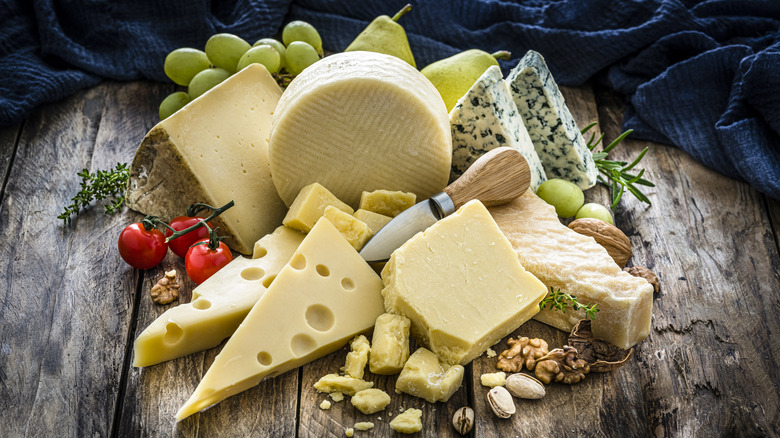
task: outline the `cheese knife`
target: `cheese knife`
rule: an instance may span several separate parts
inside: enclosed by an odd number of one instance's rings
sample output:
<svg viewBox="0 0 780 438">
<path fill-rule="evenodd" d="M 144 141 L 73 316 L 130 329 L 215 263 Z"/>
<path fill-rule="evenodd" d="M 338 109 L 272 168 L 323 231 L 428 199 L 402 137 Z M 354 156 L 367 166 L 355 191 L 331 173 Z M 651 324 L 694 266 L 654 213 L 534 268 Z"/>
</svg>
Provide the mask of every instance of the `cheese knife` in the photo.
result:
<svg viewBox="0 0 780 438">
<path fill-rule="evenodd" d="M 451 214 L 468 201 L 478 199 L 486 206 L 494 206 L 509 202 L 523 194 L 530 186 L 530 171 L 527 161 L 517 150 L 507 147 L 499 147 L 490 151 L 475 161 L 464 174 L 439 193 L 426 200 L 420 202 L 398 215 L 382 228 L 365 245 L 359 253 L 368 263 L 386 262 L 394 250 L 399 247 L 417 233 L 424 230 L 439 220 Z"/>
</svg>

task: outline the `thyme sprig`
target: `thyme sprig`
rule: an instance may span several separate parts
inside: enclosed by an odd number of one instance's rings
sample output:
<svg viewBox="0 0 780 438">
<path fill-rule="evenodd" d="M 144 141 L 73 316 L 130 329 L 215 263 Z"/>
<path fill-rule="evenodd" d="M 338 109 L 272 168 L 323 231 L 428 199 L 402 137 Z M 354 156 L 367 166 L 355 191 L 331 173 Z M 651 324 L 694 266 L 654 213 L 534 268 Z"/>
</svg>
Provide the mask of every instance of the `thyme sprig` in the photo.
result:
<svg viewBox="0 0 780 438">
<path fill-rule="evenodd" d="M 90 205 L 93 200 L 98 201 L 109 198 L 114 198 L 104 206 L 105 214 L 112 214 L 119 211 L 125 199 L 125 189 L 129 174 L 128 163 L 117 163 L 115 169 L 101 170 L 91 174 L 86 168 L 77 174 L 81 178 L 80 191 L 71 199 L 72 203 L 64 209 L 62 213 L 58 215 L 58 219 L 62 219 L 66 225 L 70 224 L 72 219 L 71 216 L 79 214 L 80 209 L 85 208 Z"/>
<path fill-rule="evenodd" d="M 634 184 L 652 187 L 656 187 L 653 183 L 643 177 L 645 171 L 643 168 L 636 174 L 630 172 L 642 159 L 648 151 L 648 146 L 630 163 L 607 159 L 608 153 L 624 140 L 634 130 L 628 130 L 620 135 L 600 152 L 593 152 L 593 158 L 599 172 L 598 181 L 611 187 L 612 199 L 611 209 L 615 210 L 624 193 L 628 191 L 641 201 L 652 205 L 648 197 L 637 188 Z M 591 151 L 603 141 L 604 134 L 596 138 L 593 132 L 587 142 L 587 146 Z M 583 135 L 596 125 L 595 121 L 581 130 Z"/>
<path fill-rule="evenodd" d="M 561 292 L 560 288 L 556 291 L 551 285 L 550 292 L 539 304 L 540 310 L 542 310 L 549 306 L 549 310 L 559 310 L 564 314 L 570 305 L 575 311 L 582 309 L 586 310 L 585 311 L 586 318 L 595 319 L 595 315 L 599 310 L 596 304 L 583 305 L 578 302 L 575 296 Z"/>
</svg>

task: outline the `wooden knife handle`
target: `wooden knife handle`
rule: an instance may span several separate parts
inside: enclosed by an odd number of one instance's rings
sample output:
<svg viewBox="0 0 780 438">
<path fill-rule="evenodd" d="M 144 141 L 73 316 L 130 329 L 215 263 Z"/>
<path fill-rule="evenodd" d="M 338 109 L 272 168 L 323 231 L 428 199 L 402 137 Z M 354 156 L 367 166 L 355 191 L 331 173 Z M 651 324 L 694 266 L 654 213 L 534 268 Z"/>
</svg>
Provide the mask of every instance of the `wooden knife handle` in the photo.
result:
<svg viewBox="0 0 780 438">
<path fill-rule="evenodd" d="M 456 209 L 472 199 L 478 199 L 486 206 L 494 206 L 509 202 L 525 193 L 530 184 L 530 169 L 526 160 L 517 150 L 507 147 L 499 147 L 488 152 L 474 162 L 464 174 L 444 189 L 445 193 L 451 197 Z"/>
</svg>

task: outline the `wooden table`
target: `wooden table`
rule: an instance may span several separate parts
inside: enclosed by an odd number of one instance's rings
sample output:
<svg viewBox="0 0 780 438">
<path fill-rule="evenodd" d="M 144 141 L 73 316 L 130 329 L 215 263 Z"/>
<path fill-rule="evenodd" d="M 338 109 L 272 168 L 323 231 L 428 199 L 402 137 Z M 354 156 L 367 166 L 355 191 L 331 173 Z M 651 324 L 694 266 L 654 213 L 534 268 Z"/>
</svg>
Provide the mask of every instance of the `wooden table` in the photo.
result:
<svg viewBox="0 0 780 438">
<path fill-rule="evenodd" d="M 168 307 L 153 304 L 148 291 L 168 268 L 183 270 L 183 263 L 171 254 L 159 268 L 141 272 L 128 267 L 120 258 L 115 245 L 120 229 L 142 216 L 126 209 L 113 217 L 104 215 L 101 208 L 88 209 L 70 227 L 55 218 L 78 190 L 77 171 L 105 169 L 130 160 L 142 137 L 157 122 L 157 106 L 173 86 L 147 82 L 125 83 L 107 82 L 57 103 L 42 106 L 20 125 L 0 130 L 0 382 L 0 437 L 37 436 L 313 436 L 344 436 L 344 429 L 359 421 L 373 421 L 376 426 L 371 432 L 356 432 L 356 436 L 391 436 L 388 421 L 403 408 L 422 408 L 425 437 L 455 436 L 450 417 L 460 406 L 471 405 L 477 414 L 476 436 L 777 436 L 780 425 L 780 259 L 778 255 L 780 204 L 745 185 L 707 170 L 678 148 L 627 140 L 613 155 L 628 160 L 648 144 L 652 148 L 642 163 L 657 187 L 646 191 L 653 203 L 652 208 L 625 196 L 615 222 L 630 237 L 634 250 L 633 264 L 648 266 L 660 276 L 661 290 L 655 300 L 651 335 L 637 347 L 635 357 L 624 367 L 608 374 L 591 374 L 578 385 L 550 384 L 546 397 L 538 401 L 518 401 L 518 413 L 509 420 L 499 420 L 488 409 L 479 375 L 495 371 L 496 358 L 481 357 L 468 366 L 462 388 L 445 404 L 432 404 L 393 392 L 395 376 L 366 376 L 393 396 L 392 404 L 380 414 L 365 416 L 344 401 L 325 411 L 317 406 L 325 397 L 311 387 L 320 376 L 339 371 L 346 349 L 273 379 L 178 424 L 172 418 L 180 405 L 190 396 L 219 348 L 141 370 L 131 366 L 133 339 Z M 609 141 L 619 135 L 623 101 L 607 91 L 583 87 L 564 91 L 580 126 L 598 120 Z M 565 344 L 566 334 L 531 320 L 514 334 L 545 338 L 553 348 Z M 587 192 L 587 198 L 608 205 L 608 192 L 602 186 Z M 188 302 L 193 284 L 185 280 L 181 301 Z M 502 351 L 506 341 L 493 348 Z"/>
</svg>

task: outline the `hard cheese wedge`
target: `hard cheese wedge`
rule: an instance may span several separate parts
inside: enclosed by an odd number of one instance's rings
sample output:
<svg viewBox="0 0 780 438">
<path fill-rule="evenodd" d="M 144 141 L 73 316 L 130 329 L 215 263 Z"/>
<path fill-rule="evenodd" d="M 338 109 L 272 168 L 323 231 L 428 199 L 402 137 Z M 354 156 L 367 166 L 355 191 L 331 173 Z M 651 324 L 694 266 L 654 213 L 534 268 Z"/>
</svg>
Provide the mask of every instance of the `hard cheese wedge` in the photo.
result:
<svg viewBox="0 0 780 438">
<path fill-rule="evenodd" d="M 258 241 L 255 246 L 256 254 L 262 256 L 254 259 L 237 258 L 193 290 L 191 302 L 173 307 L 161 315 L 144 330 L 134 343 L 134 367 L 144 367 L 215 347 L 233 333 L 257 301 L 265 292 L 276 276 L 289 260 L 305 236 L 300 233 L 283 226 Z"/>
<path fill-rule="evenodd" d="M 185 418 L 228 397 L 250 388 L 266 377 L 276 376 L 334 351 L 344 345 L 357 334 L 369 330 L 378 316 L 384 312 L 381 295 L 382 281 L 327 219 L 321 218 L 303 241 L 296 252 L 221 351 L 190 398 L 176 414 L 177 421 Z"/>
<path fill-rule="evenodd" d="M 584 190 L 596 184 L 598 173 L 591 152 L 588 148 L 542 56 L 534 51 L 529 51 L 507 77 L 515 102 L 523 118 L 526 127 L 544 168 L 548 179 L 557 178 L 568 180 Z"/>
<path fill-rule="evenodd" d="M 326 57 L 309 67 L 295 79 L 285 91 L 275 114 L 270 142 L 271 171 L 274 183 L 282 199 L 290 205 L 302 187 L 318 181 L 340 199 L 353 207 L 357 207 L 362 192 L 380 189 L 414 192 L 419 199 L 425 199 L 442 190 L 447 183 L 451 159 L 451 140 L 446 108 L 437 90 L 419 71 L 395 57 L 373 52 L 347 52 Z"/>
<path fill-rule="evenodd" d="M 518 150 L 526 160 L 531 172 L 531 189 L 535 191 L 541 183 L 546 180 L 545 172 L 507 85 L 498 66 L 490 66 L 458 102 L 449 114 L 453 140 L 453 159 L 450 179 L 455 180 L 461 175 L 480 157 L 489 151 L 498 147 L 507 146 Z"/>
<path fill-rule="evenodd" d="M 537 313 L 539 303 L 546 294 L 546 287 L 522 267 L 510 244 L 501 232 L 482 203 L 475 200 L 467 203 L 455 213 L 439 221 L 423 232 L 416 235 L 393 253 L 382 272 L 385 287 L 382 292 L 388 312 L 404 315 L 411 320 L 412 333 L 418 341 L 447 363 L 465 365 Z"/>
<path fill-rule="evenodd" d="M 621 348 L 629 348 L 644 339 L 649 333 L 651 320 L 653 287 L 645 280 L 623 272 L 602 246 L 591 237 L 578 234 L 560 223 L 554 208 L 529 191 L 509 204 L 489 209 L 495 220 L 514 248 L 520 261 L 527 270 L 535 275 L 546 285 L 573 295 L 583 305 L 596 304 L 599 310 L 592 323 L 594 336 L 605 340 Z M 568 332 L 581 319 L 585 319 L 584 310 L 576 311 L 570 308 L 565 313 L 545 309 L 536 315 L 535 319 Z"/>
<path fill-rule="evenodd" d="M 279 226 L 286 210 L 273 185 L 268 160 L 268 139 L 272 117 L 282 91 L 265 68 L 255 63 L 212 89 L 154 127 L 143 140 L 136 153 L 131 166 L 126 201 L 129 207 L 140 212 L 170 219 L 183 213 L 191 203 L 202 202 L 220 207 L 233 199 L 235 205 L 212 222 L 226 238 L 226 243 L 230 248 L 244 254 L 251 254 L 253 243 Z"/>
</svg>

